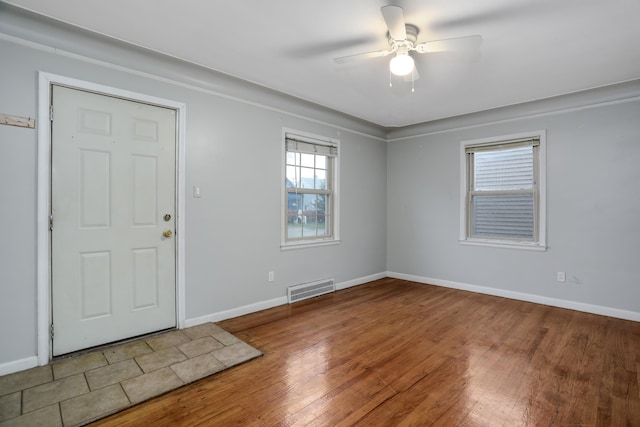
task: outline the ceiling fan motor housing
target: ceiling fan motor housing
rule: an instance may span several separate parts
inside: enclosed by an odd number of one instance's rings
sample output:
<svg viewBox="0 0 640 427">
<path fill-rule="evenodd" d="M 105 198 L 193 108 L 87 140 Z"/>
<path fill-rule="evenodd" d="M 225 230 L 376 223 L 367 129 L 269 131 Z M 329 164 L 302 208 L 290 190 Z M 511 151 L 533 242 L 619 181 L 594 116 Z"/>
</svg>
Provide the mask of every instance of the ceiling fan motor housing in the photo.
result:
<svg viewBox="0 0 640 427">
<path fill-rule="evenodd" d="M 410 48 L 416 45 L 419 28 L 412 24 L 405 24 L 406 34 L 406 40 L 397 40 L 393 38 L 389 32 L 387 32 L 387 36 L 389 44 L 392 48 L 396 45 L 396 46 L 403 45 L 410 45 L 409 49 Z"/>
</svg>

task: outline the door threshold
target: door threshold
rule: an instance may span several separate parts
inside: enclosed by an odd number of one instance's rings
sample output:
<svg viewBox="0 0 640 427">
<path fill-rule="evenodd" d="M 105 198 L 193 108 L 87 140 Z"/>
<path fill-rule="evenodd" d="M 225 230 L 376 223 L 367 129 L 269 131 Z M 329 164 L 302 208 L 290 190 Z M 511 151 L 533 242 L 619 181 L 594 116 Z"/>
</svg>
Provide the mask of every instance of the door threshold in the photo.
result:
<svg viewBox="0 0 640 427">
<path fill-rule="evenodd" d="M 99 351 L 124 344 L 144 339 L 172 331 L 177 330 L 177 326 L 145 334 L 138 335 L 133 337 L 127 338 L 120 340 L 71 352 L 60 355 L 54 356 L 51 358 L 51 362 L 61 360 L 91 353 L 95 351 Z"/>
</svg>

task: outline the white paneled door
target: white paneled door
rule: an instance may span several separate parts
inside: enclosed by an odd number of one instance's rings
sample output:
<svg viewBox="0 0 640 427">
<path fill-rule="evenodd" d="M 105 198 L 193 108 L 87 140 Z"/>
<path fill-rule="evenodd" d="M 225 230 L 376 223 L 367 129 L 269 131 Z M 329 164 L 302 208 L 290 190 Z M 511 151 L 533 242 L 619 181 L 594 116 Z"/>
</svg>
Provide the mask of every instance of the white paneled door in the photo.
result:
<svg viewBox="0 0 640 427">
<path fill-rule="evenodd" d="M 175 180 L 176 114 L 175 110 L 54 85 L 53 94 L 51 203 L 52 215 L 52 292 L 53 356 L 176 326 L 175 232 Z"/>
</svg>

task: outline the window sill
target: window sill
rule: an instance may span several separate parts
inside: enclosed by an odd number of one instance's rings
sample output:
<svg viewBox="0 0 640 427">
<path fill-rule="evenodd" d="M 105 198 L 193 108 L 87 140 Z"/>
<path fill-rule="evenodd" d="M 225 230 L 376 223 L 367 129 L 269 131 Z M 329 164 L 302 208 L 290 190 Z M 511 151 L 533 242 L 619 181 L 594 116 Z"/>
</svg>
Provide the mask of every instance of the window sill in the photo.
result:
<svg viewBox="0 0 640 427">
<path fill-rule="evenodd" d="M 473 246 L 478 246 L 491 247 L 513 249 L 535 251 L 546 251 L 546 246 L 538 243 L 520 242 L 498 241 L 491 240 L 473 239 L 469 239 L 465 240 L 461 240 L 458 242 L 462 245 Z"/>
<path fill-rule="evenodd" d="M 282 243 L 280 247 L 281 251 L 285 251 L 303 249 L 315 247 L 328 246 L 341 244 L 341 240 L 331 239 L 333 240 L 316 241 L 296 242 Z"/>
</svg>

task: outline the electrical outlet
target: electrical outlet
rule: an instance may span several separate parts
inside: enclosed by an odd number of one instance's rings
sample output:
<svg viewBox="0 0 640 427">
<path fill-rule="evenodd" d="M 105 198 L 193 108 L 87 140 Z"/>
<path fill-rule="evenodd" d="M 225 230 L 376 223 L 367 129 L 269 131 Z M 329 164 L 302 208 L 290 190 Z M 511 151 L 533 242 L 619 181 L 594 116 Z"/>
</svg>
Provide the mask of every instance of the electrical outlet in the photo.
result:
<svg viewBox="0 0 640 427">
<path fill-rule="evenodd" d="M 566 273 L 564 272 L 557 272 L 557 281 L 560 282 L 566 282 Z"/>
<path fill-rule="evenodd" d="M 273 282 L 274 280 L 274 273 L 273 271 L 269 271 L 268 274 L 268 280 L 269 282 Z"/>
</svg>

